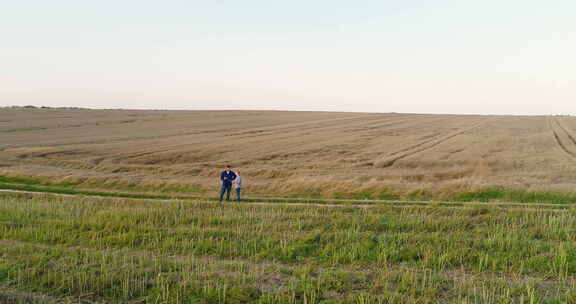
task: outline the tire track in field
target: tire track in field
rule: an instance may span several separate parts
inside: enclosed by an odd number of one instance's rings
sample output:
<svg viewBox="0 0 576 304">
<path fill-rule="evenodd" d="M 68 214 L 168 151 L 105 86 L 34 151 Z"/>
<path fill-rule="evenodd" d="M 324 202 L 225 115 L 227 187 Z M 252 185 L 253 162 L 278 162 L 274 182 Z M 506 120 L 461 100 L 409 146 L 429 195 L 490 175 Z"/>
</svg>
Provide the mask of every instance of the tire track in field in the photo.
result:
<svg viewBox="0 0 576 304">
<path fill-rule="evenodd" d="M 426 140 L 414 145 L 389 153 L 385 159 L 374 164 L 376 167 L 383 168 L 389 167 L 393 165 L 398 161 L 405 158 L 416 155 L 431 149 L 449 140 L 478 128 L 490 120 L 494 120 L 496 118 L 488 118 L 469 127 L 465 128 L 459 130 L 440 137 L 434 136 L 430 139 Z"/>
<path fill-rule="evenodd" d="M 367 118 L 362 116 L 335 120 L 328 120 L 315 123 L 309 123 L 303 127 L 296 127 L 296 125 L 289 125 L 282 129 L 276 127 L 267 134 L 260 134 L 259 136 L 241 137 L 236 145 L 237 150 L 250 153 L 248 157 L 244 158 L 244 161 L 268 161 L 278 158 L 287 159 L 294 156 L 301 156 L 312 155 L 325 151 L 329 151 L 331 146 L 346 143 L 342 141 L 334 143 L 334 139 L 337 135 L 341 138 L 356 138 L 362 134 L 367 134 L 375 129 L 374 125 L 380 124 L 387 125 L 393 125 L 401 123 L 407 120 L 402 118 L 376 116 Z M 202 147 L 203 149 L 218 150 L 224 150 L 231 144 L 220 140 L 213 143 L 208 144 Z M 346 132 L 355 128 L 367 128 L 360 131 L 353 132 Z"/>
<path fill-rule="evenodd" d="M 553 117 L 549 117 L 548 122 L 549 127 L 553 134 L 553 136 L 557 145 L 566 155 L 575 160 L 576 160 L 576 151 L 576 140 L 566 128 L 562 125 L 558 119 Z"/>
<path fill-rule="evenodd" d="M 356 115 L 358 116 L 346 117 L 330 118 L 318 120 L 303 121 L 291 122 L 273 126 L 260 126 L 251 128 L 248 133 L 252 136 L 240 136 L 244 133 L 237 133 L 227 134 L 228 129 L 218 129 L 202 130 L 190 132 L 180 133 L 163 136 L 142 137 L 131 139 L 132 143 L 137 144 L 142 141 L 151 140 L 160 140 L 164 142 L 168 139 L 181 139 L 175 143 L 166 144 L 162 143 L 158 143 L 147 145 L 142 152 L 129 151 L 127 152 L 109 153 L 104 156 L 100 155 L 98 163 L 107 160 L 111 160 L 115 162 L 127 161 L 145 156 L 170 152 L 178 153 L 180 148 L 189 147 L 190 143 L 185 139 L 187 138 L 209 134 L 220 134 L 215 137 L 237 135 L 236 139 L 241 139 L 253 137 L 259 137 L 265 135 L 272 135 L 277 134 L 279 128 L 283 128 L 282 132 L 297 130 L 307 127 L 317 126 L 317 128 L 326 128 L 325 124 L 337 124 L 341 122 L 360 120 L 366 118 L 362 115 Z M 93 144 L 97 142 L 90 142 L 82 144 Z"/>
</svg>

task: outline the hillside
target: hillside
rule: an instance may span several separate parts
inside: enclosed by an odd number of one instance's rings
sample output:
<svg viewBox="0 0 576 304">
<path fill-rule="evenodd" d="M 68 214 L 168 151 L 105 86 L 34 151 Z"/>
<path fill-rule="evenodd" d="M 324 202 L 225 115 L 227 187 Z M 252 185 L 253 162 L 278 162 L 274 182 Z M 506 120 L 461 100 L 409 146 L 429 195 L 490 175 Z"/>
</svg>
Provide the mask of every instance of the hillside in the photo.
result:
<svg viewBox="0 0 576 304">
<path fill-rule="evenodd" d="M 27 177 L 94 188 L 146 191 L 211 193 L 217 189 L 217 173 L 226 163 L 241 170 L 246 179 L 247 193 L 277 196 L 376 198 L 419 193 L 439 195 L 499 187 L 532 191 L 569 191 L 576 186 L 576 120 L 570 117 L 484 116 L 305 112 L 248 111 L 149 111 L 58 109 L 0 109 L 0 174 L 6 177 Z"/>
</svg>

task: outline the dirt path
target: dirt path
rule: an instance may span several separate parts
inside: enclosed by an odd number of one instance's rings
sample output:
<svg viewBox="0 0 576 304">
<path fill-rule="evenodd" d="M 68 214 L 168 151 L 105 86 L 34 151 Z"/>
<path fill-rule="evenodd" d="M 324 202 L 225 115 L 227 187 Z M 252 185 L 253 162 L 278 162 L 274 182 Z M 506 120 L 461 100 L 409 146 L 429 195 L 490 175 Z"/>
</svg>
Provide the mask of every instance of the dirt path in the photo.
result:
<svg viewBox="0 0 576 304">
<path fill-rule="evenodd" d="M 231 201 L 223 204 L 243 205 L 270 206 L 293 206 L 339 208 L 351 207 L 358 208 L 393 207 L 403 208 L 418 207 L 438 207 L 459 208 L 482 207 L 493 207 L 502 208 L 515 207 L 524 211 L 542 211 L 543 209 L 549 211 L 566 211 L 575 204 L 531 203 L 495 202 L 449 202 L 433 201 L 429 202 L 409 201 L 403 201 L 397 200 L 393 201 L 377 200 L 365 200 L 361 203 L 356 200 L 334 199 L 313 199 L 316 201 L 326 201 L 326 203 L 311 203 L 301 202 L 302 199 L 268 198 L 271 200 L 286 200 L 283 202 L 239 202 Z M 166 199 L 144 198 L 130 198 L 118 196 L 104 196 L 92 195 L 70 194 L 64 194 L 36 191 L 27 191 L 4 189 L 0 189 L 0 193 L 15 193 L 37 195 L 47 195 L 61 197 L 83 197 L 103 199 L 115 199 L 139 201 L 181 202 L 194 200 L 208 203 L 219 204 L 215 201 L 204 200 L 200 198 L 196 199 Z M 557 209 L 552 209 L 549 207 L 562 207 Z M 264 200 L 267 198 L 257 198 Z"/>
</svg>

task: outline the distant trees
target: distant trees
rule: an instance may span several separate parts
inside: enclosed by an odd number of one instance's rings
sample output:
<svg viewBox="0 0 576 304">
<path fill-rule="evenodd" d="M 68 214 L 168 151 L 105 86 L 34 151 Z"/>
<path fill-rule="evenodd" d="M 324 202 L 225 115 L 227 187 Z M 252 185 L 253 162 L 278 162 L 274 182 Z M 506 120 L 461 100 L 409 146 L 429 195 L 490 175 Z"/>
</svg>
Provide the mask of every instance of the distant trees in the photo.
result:
<svg viewBox="0 0 576 304">
<path fill-rule="evenodd" d="M 53 109 L 76 110 L 85 109 L 87 108 L 75 107 L 58 107 L 40 106 L 28 105 L 22 106 L 18 106 L 12 105 L 14 106 L 10 106 L 0 107 L 1 108 L 20 109 Z"/>
</svg>

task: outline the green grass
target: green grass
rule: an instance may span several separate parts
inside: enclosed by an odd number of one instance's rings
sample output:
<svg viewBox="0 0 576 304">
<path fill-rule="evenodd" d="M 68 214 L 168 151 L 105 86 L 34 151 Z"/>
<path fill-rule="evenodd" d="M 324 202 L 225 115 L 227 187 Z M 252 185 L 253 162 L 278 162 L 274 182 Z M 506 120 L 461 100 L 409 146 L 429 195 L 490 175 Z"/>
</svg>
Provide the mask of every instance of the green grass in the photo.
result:
<svg viewBox="0 0 576 304">
<path fill-rule="evenodd" d="M 0 183 L 6 184 L 10 184 L 33 185 L 41 185 L 57 187 L 69 187 L 77 185 L 76 183 L 60 182 L 57 183 L 39 179 L 26 177 L 22 177 L 4 176 L 0 175 Z"/>
<path fill-rule="evenodd" d="M 498 188 L 494 188 L 492 189 L 487 189 L 471 192 L 466 192 L 454 195 L 449 198 L 450 200 L 467 202 L 474 201 L 488 202 L 493 201 L 502 201 L 526 203 L 554 203 L 563 204 L 576 202 L 576 194 L 572 193 L 546 192 L 535 192 L 516 190 L 510 190 Z"/>
<path fill-rule="evenodd" d="M 48 181 L 33 178 L 15 177 L 0 176 L 0 189 L 60 194 L 111 197 L 124 198 L 147 199 L 169 199 L 196 200 L 200 199 L 204 200 L 217 201 L 217 192 L 211 197 L 208 196 L 188 195 L 177 194 L 125 192 L 95 190 L 79 188 L 79 184 L 71 183 L 55 183 Z M 305 198 L 243 198 L 244 202 L 288 203 L 292 202 L 318 204 L 370 204 L 370 202 L 359 200 L 358 201 L 352 200 L 344 202 L 336 200 L 315 199 Z M 415 201 L 413 204 L 422 204 Z M 133 187 L 129 189 L 137 189 Z"/>
<path fill-rule="evenodd" d="M 397 200 L 418 202 L 436 202 L 440 201 L 455 202 L 495 202 L 528 203 L 567 204 L 576 203 L 576 193 L 548 192 L 533 192 L 521 190 L 510 190 L 502 188 L 490 188 L 481 190 L 441 195 L 418 191 L 403 195 L 385 192 L 363 192 L 343 194 L 336 194 L 332 197 L 324 198 L 319 195 L 289 195 L 285 198 L 269 198 L 265 195 L 254 198 L 247 197 L 244 201 L 253 202 L 302 202 L 322 204 L 327 203 L 342 203 L 337 200 L 347 200 L 349 204 L 367 204 L 366 200 L 398 201 Z M 138 185 L 110 187 L 105 191 L 100 188 L 81 183 L 65 182 L 54 182 L 44 179 L 26 177 L 0 176 L 0 189 L 6 189 L 63 194 L 73 194 L 112 197 L 157 199 L 199 199 L 216 200 L 217 189 L 214 189 L 214 195 L 210 197 L 208 192 L 196 187 L 188 188 L 166 186 L 160 189 L 145 188 Z M 173 191 L 164 192 L 168 189 Z"/>
<path fill-rule="evenodd" d="M 57 188 L 49 186 L 41 186 L 21 184 L 6 184 L 0 183 L 0 189 L 42 193 L 50 194 L 73 195 L 101 197 L 132 199 L 169 200 L 182 200 L 184 201 L 199 200 L 218 202 L 218 197 L 203 197 L 139 193 L 106 192 L 100 191 L 82 190 L 78 190 L 66 188 Z M 392 204 L 399 206 L 418 206 L 441 207 L 462 207 L 467 205 L 463 202 L 429 202 L 407 201 L 397 202 L 354 200 L 336 200 L 314 199 L 282 198 L 278 199 L 272 198 L 243 198 L 242 203 L 291 204 L 338 205 L 347 206 L 372 206 Z M 533 205 L 530 207 L 541 209 L 555 209 L 559 210 L 572 208 L 571 204 L 560 204 L 556 205 Z M 523 208 L 523 206 L 506 203 L 501 203 L 493 206 L 503 208 Z"/>
<path fill-rule="evenodd" d="M 402 199 L 402 196 L 395 194 L 383 192 L 377 193 L 368 192 L 362 191 L 363 192 L 341 193 L 336 193 L 333 198 L 340 199 L 349 199 L 364 200 L 362 199 L 369 200 L 398 200 Z"/>
<path fill-rule="evenodd" d="M 25 176 L 12 176 L 0 175 L 0 184 L 39 186 L 49 187 L 48 188 L 61 190 L 66 189 L 87 190 L 101 190 L 103 189 L 132 192 L 148 192 L 165 194 L 168 193 L 193 193 L 197 194 L 205 191 L 197 186 L 191 185 L 184 186 L 166 185 L 150 191 L 151 187 L 147 186 L 134 184 L 126 185 L 112 184 L 114 185 L 104 185 L 90 181 L 78 182 L 55 182 L 45 178 L 37 178 Z"/>
<path fill-rule="evenodd" d="M 445 201 L 450 202 L 500 202 L 523 203 L 570 204 L 576 203 L 576 193 L 516 190 L 503 188 L 487 188 L 474 191 L 468 191 L 456 193 L 438 194 L 420 191 L 404 194 L 395 193 L 390 189 L 371 192 L 366 191 L 346 193 L 337 193 L 329 197 L 323 197 L 318 193 L 309 193 L 286 195 L 286 198 L 270 198 L 265 194 L 255 193 L 256 198 L 247 197 L 246 201 L 259 202 L 283 202 L 296 201 L 314 203 L 326 203 L 326 199 L 335 199 L 329 203 L 334 203 L 338 200 L 347 200 L 353 203 L 368 203 L 364 200 L 431 202 Z M 103 187 L 89 183 L 69 182 L 54 182 L 44 179 L 29 177 L 0 175 L 0 189 L 9 189 L 26 191 L 45 192 L 64 194 L 79 194 L 86 195 L 134 198 L 165 199 L 177 198 L 186 199 L 203 199 L 214 200 L 218 189 L 213 189 L 213 197 L 204 189 L 197 186 L 175 186 L 165 185 L 157 189 L 138 185 L 107 185 L 104 192 Z"/>
<path fill-rule="evenodd" d="M 221 206 L 200 201 L 171 202 L 20 194 L 0 194 L 0 288 L 45 295 L 56 300 L 73 299 L 111 303 L 476 303 L 576 303 L 576 210 L 501 209 L 494 207 L 446 208 L 442 206 L 401 208 L 395 206 L 326 208 L 309 206 L 233 204 Z"/>
</svg>

